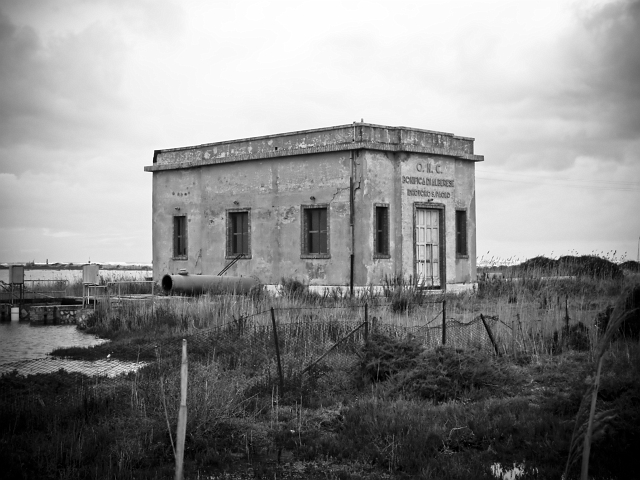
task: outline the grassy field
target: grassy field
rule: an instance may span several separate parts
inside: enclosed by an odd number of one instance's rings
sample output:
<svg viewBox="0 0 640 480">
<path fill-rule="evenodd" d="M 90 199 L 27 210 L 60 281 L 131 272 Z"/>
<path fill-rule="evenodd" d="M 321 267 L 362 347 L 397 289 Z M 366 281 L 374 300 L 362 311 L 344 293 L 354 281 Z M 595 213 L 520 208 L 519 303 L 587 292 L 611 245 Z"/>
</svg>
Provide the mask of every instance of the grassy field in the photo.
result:
<svg viewBox="0 0 640 480">
<path fill-rule="evenodd" d="M 173 451 L 179 402 L 179 351 L 182 337 L 187 339 L 189 352 L 188 422 L 185 456 L 185 478 L 332 478 L 339 479 L 392 478 L 487 479 L 503 478 L 496 472 L 516 469 L 521 478 L 560 478 L 566 465 L 578 410 L 593 380 L 602 324 L 621 293 L 640 284 L 637 271 L 602 268 L 603 263 L 550 265 L 538 261 L 503 270 L 501 276 L 483 276 L 474 295 L 433 297 L 396 281 L 387 281 L 387 296 L 354 299 L 309 294 L 302 284 L 283 281 L 283 294 L 275 299 L 258 290 L 251 295 L 160 299 L 150 302 L 127 302 L 97 311 L 89 330 L 113 341 L 90 349 L 67 349 L 56 354 L 74 358 L 111 358 L 148 362 L 137 372 L 107 380 L 63 372 L 25 377 L 13 374 L 0 378 L 0 460 L 7 478 L 172 478 L 174 466 Z M 607 345 L 601 376 L 590 466 L 591 478 L 636 478 L 640 468 L 640 347 L 633 327 Z M 428 339 L 441 339 L 442 300 L 446 300 L 447 345 L 424 347 Z M 271 308 L 277 321 L 283 376 L 281 385 L 277 370 Z M 497 357 L 478 316 L 486 317 L 499 347 Z M 579 460 L 569 471 L 568 478 L 579 478 Z M 342 339 L 340 345 L 315 364 L 321 355 Z"/>
</svg>

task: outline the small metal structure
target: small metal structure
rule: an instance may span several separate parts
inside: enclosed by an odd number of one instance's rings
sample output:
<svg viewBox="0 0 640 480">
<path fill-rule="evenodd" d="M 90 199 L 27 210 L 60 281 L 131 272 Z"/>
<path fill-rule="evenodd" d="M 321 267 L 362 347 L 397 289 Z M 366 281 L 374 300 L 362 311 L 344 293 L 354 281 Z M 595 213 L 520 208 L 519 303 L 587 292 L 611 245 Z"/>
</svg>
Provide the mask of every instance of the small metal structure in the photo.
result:
<svg viewBox="0 0 640 480">
<path fill-rule="evenodd" d="M 17 285 L 18 291 L 18 304 L 21 308 L 23 303 L 24 297 L 24 265 L 12 264 L 14 265 L 9 265 L 9 281 L 11 292 L 11 305 L 15 304 L 14 303 L 15 291 Z"/>
<path fill-rule="evenodd" d="M 99 264 L 88 264 L 83 266 L 83 277 L 82 281 L 83 287 L 83 293 L 82 304 L 83 308 L 90 303 L 90 298 L 91 290 L 94 289 L 94 309 L 95 307 L 95 297 L 98 289 L 102 288 L 106 288 L 106 286 L 101 287 L 99 284 Z"/>
</svg>

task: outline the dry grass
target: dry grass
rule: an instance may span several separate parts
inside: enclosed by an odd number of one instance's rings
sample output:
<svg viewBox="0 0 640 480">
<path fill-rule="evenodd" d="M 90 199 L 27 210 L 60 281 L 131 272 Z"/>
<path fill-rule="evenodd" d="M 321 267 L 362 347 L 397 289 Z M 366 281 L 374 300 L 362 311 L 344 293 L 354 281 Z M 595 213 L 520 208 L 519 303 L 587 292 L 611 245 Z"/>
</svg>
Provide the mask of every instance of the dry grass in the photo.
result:
<svg viewBox="0 0 640 480">
<path fill-rule="evenodd" d="M 133 359 L 142 355 L 152 364 L 137 374 L 101 382 L 61 374 L 28 379 L 2 378 L 0 437 L 14 448 L 0 451 L 0 458 L 10 474 L 19 475 L 23 467 L 31 477 L 88 478 L 164 478 L 172 476 L 172 453 L 159 384 L 162 377 L 171 431 L 175 431 L 179 393 L 179 353 L 181 338 L 187 338 L 190 358 L 189 419 L 186 452 L 188 477 L 251 478 L 492 478 L 491 465 L 523 463 L 530 478 L 559 478 L 569 451 L 573 425 L 597 351 L 596 313 L 613 303 L 616 293 L 636 280 L 632 276 L 595 280 L 585 277 L 549 279 L 529 270 L 524 280 L 500 279 L 481 281 L 477 295 L 446 296 L 448 321 L 471 323 L 482 313 L 497 336 L 502 357 L 494 357 L 481 323 L 468 327 L 450 324 L 447 346 L 465 348 L 427 349 L 422 345 L 442 332 L 425 328 L 441 324 L 442 304 L 409 287 L 390 290 L 387 297 L 348 299 L 337 295 L 317 296 L 292 282 L 278 298 L 259 292 L 245 296 L 166 297 L 99 308 L 91 330 L 113 339 L 100 353 L 112 352 L 114 358 Z M 596 478 L 616 478 L 635 461 L 640 418 L 637 407 L 640 349 L 636 343 L 616 341 L 605 355 L 600 396 L 602 411 L 616 409 L 617 416 L 604 421 L 610 428 L 593 441 L 592 461 L 598 466 Z M 384 333 L 384 348 L 361 348 L 365 341 L 363 328 L 302 377 L 299 372 L 364 320 L 364 303 L 368 304 L 370 334 Z M 285 394 L 279 391 L 270 308 L 275 310 L 285 382 Z M 568 325 L 586 324 L 587 350 L 577 351 L 576 332 L 563 330 Z M 616 449 L 624 454 L 625 462 L 610 462 Z"/>
</svg>

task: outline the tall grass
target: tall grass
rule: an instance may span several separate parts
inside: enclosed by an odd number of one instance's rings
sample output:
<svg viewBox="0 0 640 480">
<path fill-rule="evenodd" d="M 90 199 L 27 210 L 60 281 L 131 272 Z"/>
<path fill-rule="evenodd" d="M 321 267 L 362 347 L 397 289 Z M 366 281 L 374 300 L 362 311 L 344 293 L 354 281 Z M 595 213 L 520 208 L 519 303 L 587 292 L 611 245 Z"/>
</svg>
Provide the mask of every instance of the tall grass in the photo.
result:
<svg viewBox="0 0 640 480">
<path fill-rule="evenodd" d="M 519 276 L 481 280 L 476 295 L 435 295 L 389 279 L 385 296 L 350 299 L 338 294 L 314 295 L 303 284 L 283 282 L 282 295 L 275 297 L 259 292 L 241 296 L 161 297 L 98 305 L 89 329 L 114 340 L 95 349 L 121 359 L 143 359 L 150 364 L 136 373 L 107 381 L 63 374 L 26 379 L 16 376 L 0 378 L 0 439 L 13 447 L 0 450 L 0 458 L 10 475 L 37 478 L 162 478 L 171 477 L 172 449 L 163 406 L 164 391 L 169 430 L 175 431 L 179 393 L 179 355 L 181 338 L 188 338 L 190 361 L 189 404 L 185 469 L 189 478 L 240 471 L 251 477 L 276 478 L 297 470 L 299 478 L 493 478 L 491 466 L 521 464 L 530 478 L 559 478 L 571 444 L 572 421 L 579 409 L 587 375 L 592 369 L 599 333 L 594 323 L 596 314 L 612 303 L 618 290 L 635 282 L 634 277 L 596 279 L 583 275 L 550 277 L 542 270 L 528 269 Z M 640 346 L 618 339 L 605 356 L 600 394 L 604 407 L 617 408 L 619 415 L 593 444 L 592 459 L 600 478 L 615 478 L 637 458 L 638 395 Z M 369 338 L 361 328 L 304 375 L 299 373 L 364 321 L 364 303 L 368 304 Z M 442 318 L 442 300 L 446 300 L 447 347 L 424 348 L 428 335 L 438 336 Z M 282 393 L 277 377 L 271 307 L 276 317 L 285 388 Z M 499 342 L 501 357 L 479 346 L 487 341 L 479 315 L 483 313 Z M 588 336 L 587 351 L 578 349 L 581 334 Z M 624 453 L 623 460 L 609 461 L 616 449 Z"/>
<path fill-rule="evenodd" d="M 400 333 L 419 333 L 442 324 L 442 299 L 447 301 L 445 317 L 448 322 L 455 321 L 457 325 L 471 323 L 482 314 L 495 320 L 493 327 L 503 353 L 524 352 L 534 354 L 557 352 L 569 341 L 576 343 L 578 336 L 589 345 L 595 345 L 599 334 L 594 325 L 596 317 L 612 303 L 616 294 L 635 279 L 629 276 L 601 279 L 588 276 L 549 276 L 544 268 L 527 267 L 517 271 L 519 276 L 492 278 L 481 276 L 476 295 L 434 294 L 397 279 L 386 278 L 383 296 L 366 295 L 352 299 L 334 292 L 321 295 L 310 292 L 306 286 L 293 280 L 283 280 L 279 297 L 258 290 L 249 295 L 206 295 L 198 297 L 157 297 L 145 300 L 124 299 L 110 304 L 102 302 L 91 325 L 91 332 L 114 338 L 133 332 L 151 338 L 159 332 L 169 335 L 191 334 L 203 329 L 215 328 L 232 323 L 254 326 L 267 325 L 271 320 L 268 312 L 274 307 L 279 323 L 333 323 L 352 324 L 363 321 L 365 302 L 369 307 L 369 321 L 395 329 Z M 465 334 L 469 338 L 473 333 L 459 326 L 449 332 L 450 341 L 463 342 Z"/>
</svg>

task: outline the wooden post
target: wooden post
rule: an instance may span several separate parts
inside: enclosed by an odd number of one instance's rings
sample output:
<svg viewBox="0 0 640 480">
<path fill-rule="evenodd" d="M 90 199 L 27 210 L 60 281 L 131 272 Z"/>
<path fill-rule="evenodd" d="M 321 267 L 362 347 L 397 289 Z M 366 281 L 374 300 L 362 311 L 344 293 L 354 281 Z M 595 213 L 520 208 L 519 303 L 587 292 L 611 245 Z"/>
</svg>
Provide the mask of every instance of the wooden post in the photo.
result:
<svg viewBox="0 0 640 480">
<path fill-rule="evenodd" d="M 278 372 L 279 376 L 280 390 L 280 396 L 282 396 L 284 392 L 284 382 L 281 363 L 280 355 L 278 338 L 276 322 L 274 309 L 275 308 L 271 307 L 271 313 L 273 329 L 274 338 L 277 360 Z"/>
<path fill-rule="evenodd" d="M 365 342 L 368 341 L 369 328 L 368 319 L 368 305 L 369 304 L 365 303 L 365 310 L 364 314 L 365 320 L 364 332 Z"/>
<path fill-rule="evenodd" d="M 604 356 L 603 351 L 598 361 L 597 372 L 594 380 L 594 384 L 591 397 L 591 401 L 590 412 L 588 420 L 587 430 L 584 437 L 581 471 L 581 480 L 588 480 L 589 459 L 590 455 L 593 426 L 593 420 L 595 413 L 596 404 L 600 380 L 601 372 Z"/>
<path fill-rule="evenodd" d="M 446 300 L 443 300 L 442 303 L 442 345 L 446 345 Z"/>
<path fill-rule="evenodd" d="M 483 315 L 484 314 L 480 314 L 480 317 L 482 321 L 487 332 L 491 342 L 495 350 L 496 355 L 499 356 L 499 349 L 496 341 L 490 328 Z"/>
<path fill-rule="evenodd" d="M 518 326 L 522 335 L 523 347 L 526 356 L 528 354 L 526 346 L 525 337 L 524 330 L 523 332 L 522 326 L 520 320 L 520 314 L 516 314 L 516 318 L 518 323 Z"/>
<path fill-rule="evenodd" d="M 183 480 L 183 470 L 184 448 L 186 432 L 187 414 L 187 407 L 186 403 L 187 399 L 188 372 L 187 349 L 187 340 L 183 338 L 182 345 L 181 381 L 181 397 L 178 421 L 177 432 L 176 468 L 175 473 L 175 480 Z"/>
</svg>

